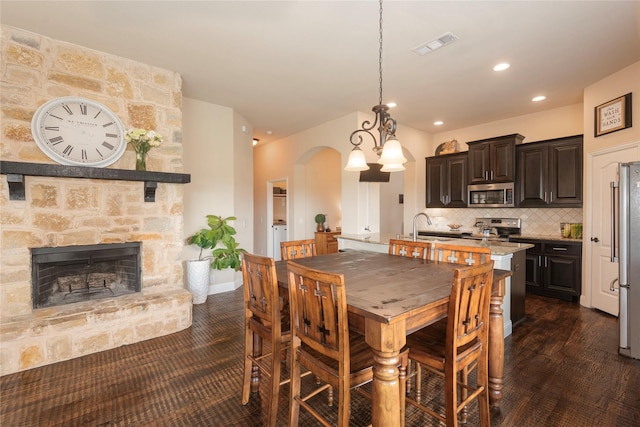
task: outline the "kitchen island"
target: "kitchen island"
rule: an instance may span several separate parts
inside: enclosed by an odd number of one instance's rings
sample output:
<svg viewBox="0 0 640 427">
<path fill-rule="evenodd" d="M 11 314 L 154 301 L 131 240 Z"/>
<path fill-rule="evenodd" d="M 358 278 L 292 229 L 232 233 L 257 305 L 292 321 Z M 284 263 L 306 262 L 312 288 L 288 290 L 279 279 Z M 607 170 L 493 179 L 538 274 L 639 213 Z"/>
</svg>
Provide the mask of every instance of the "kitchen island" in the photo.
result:
<svg viewBox="0 0 640 427">
<path fill-rule="evenodd" d="M 418 240 L 431 242 L 435 244 L 439 242 L 464 246 L 479 247 L 489 247 L 491 251 L 491 258 L 494 262 L 494 268 L 512 271 L 513 276 L 507 279 L 504 300 L 502 306 L 504 318 L 504 336 L 509 336 L 512 332 L 513 326 L 524 319 L 525 277 L 525 250 L 534 246 L 530 244 L 496 241 L 487 241 L 435 236 L 419 236 Z M 371 233 L 367 234 L 343 234 L 337 237 L 339 250 L 365 250 L 375 252 L 388 253 L 388 243 L 390 239 L 397 239 L 412 240 L 411 236 L 401 235 L 390 233 Z"/>
</svg>

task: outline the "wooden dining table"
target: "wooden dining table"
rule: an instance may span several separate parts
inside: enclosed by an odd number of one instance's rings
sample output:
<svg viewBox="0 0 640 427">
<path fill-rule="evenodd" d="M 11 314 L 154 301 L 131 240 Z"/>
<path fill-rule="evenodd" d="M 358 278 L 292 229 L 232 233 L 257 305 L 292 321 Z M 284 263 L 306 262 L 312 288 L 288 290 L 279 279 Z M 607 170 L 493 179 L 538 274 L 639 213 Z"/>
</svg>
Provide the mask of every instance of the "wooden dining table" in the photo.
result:
<svg viewBox="0 0 640 427">
<path fill-rule="evenodd" d="M 406 343 L 406 335 L 431 324 L 447 316 L 454 271 L 459 265 L 429 261 L 374 252 L 350 250 L 338 253 L 298 259 L 292 261 L 307 267 L 343 274 L 345 278 L 349 326 L 363 333 L 374 354 L 374 373 L 372 385 L 372 426 L 400 427 L 399 352 Z M 502 382 L 504 355 L 504 326 L 501 306 L 505 289 L 505 278 L 511 273 L 503 270 L 494 270 L 490 314 L 489 337 L 489 391 L 491 406 L 498 406 L 502 395 Z M 288 289 L 287 261 L 277 261 L 276 266 L 279 285 L 283 290 Z"/>
</svg>

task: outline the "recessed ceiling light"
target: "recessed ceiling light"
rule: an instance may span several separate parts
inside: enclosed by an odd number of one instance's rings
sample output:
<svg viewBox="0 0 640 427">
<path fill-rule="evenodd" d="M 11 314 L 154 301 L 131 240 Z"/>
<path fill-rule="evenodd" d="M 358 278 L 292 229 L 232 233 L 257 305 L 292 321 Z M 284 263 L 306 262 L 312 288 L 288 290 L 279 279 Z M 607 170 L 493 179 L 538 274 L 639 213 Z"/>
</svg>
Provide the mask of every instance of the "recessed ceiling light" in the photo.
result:
<svg viewBox="0 0 640 427">
<path fill-rule="evenodd" d="M 500 63 L 496 65 L 493 68 L 494 71 L 503 71 L 509 68 L 510 68 L 510 64 L 506 63 Z"/>
<path fill-rule="evenodd" d="M 398 105 L 394 102 L 390 102 L 386 104 L 389 108 L 393 108 L 397 106 Z"/>
<path fill-rule="evenodd" d="M 254 138 L 253 141 L 253 146 L 256 146 L 258 144 L 259 140 L 260 139 Z"/>
<path fill-rule="evenodd" d="M 536 96 L 533 98 L 532 99 L 533 102 L 537 102 L 542 101 L 546 99 L 546 96 L 542 95 L 538 95 L 540 96 Z"/>
<path fill-rule="evenodd" d="M 444 124 L 444 122 L 439 120 L 437 122 L 436 120 L 433 124 L 437 126 L 440 126 Z"/>
</svg>

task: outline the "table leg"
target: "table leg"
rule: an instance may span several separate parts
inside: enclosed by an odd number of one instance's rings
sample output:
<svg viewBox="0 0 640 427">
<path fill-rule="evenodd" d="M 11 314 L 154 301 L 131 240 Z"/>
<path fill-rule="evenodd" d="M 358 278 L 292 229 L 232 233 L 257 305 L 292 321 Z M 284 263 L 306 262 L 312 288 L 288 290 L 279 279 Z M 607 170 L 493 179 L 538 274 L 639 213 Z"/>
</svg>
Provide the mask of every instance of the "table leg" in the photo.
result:
<svg viewBox="0 0 640 427">
<path fill-rule="evenodd" d="M 400 397 L 399 374 L 398 363 L 399 365 L 399 352 L 384 353 L 378 351 L 374 351 L 374 374 L 372 390 L 372 427 L 381 426 L 400 426 Z"/>
<path fill-rule="evenodd" d="M 492 294 L 490 302 L 489 346 L 488 351 L 489 364 L 488 368 L 489 384 L 489 399 L 491 407 L 499 407 L 502 396 L 504 363 L 504 328 L 503 311 L 501 307 L 503 300 L 503 295 Z"/>
<path fill-rule="evenodd" d="M 399 427 L 403 424 L 400 419 L 402 412 L 400 406 L 401 401 L 400 395 L 399 371 L 398 366 L 400 361 L 399 353 L 406 342 L 404 323 L 390 325 L 376 322 L 370 319 L 365 319 L 365 337 L 374 354 L 374 364 L 372 390 L 372 427 Z"/>
</svg>

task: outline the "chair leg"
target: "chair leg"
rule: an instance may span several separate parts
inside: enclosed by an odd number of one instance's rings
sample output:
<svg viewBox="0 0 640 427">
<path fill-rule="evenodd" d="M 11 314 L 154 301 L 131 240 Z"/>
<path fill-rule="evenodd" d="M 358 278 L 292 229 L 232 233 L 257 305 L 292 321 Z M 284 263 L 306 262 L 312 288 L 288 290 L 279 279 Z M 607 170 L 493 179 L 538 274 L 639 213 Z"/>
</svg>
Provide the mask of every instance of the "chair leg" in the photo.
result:
<svg viewBox="0 0 640 427">
<path fill-rule="evenodd" d="M 488 379 L 488 358 L 483 354 L 478 361 L 477 369 L 478 387 L 482 387 L 484 388 L 483 392 L 479 394 L 478 401 L 480 420 L 481 427 L 490 427 L 490 417 Z"/>
<path fill-rule="evenodd" d="M 458 399 L 457 392 L 457 374 L 455 365 L 451 364 L 445 364 L 445 376 L 444 380 L 445 384 L 445 409 L 446 423 L 447 427 L 458 427 L 457 406 Z"/>
<path fill-rule="evenodd" d="M 465 366 L 460 372 L 461 379 L 461 383 L 467 386 L 468 384 L 468 366 Z M 468 418 L 468 408 L 466 404 L 462 409 L 460 413 L 460 419 L 461 423 L 466 423 Z M 467 388 L 461 387 L 460 397 L 461 401 L 466 400 L 468 393 Z"/>
<path fill-rule="evenodd" d="M 416 362 L 415 363 L 415 367 L 416 371 L 415 376 L 416 380 L 415 381 L 415 400 L 420 403 L 421 398 L 422 372 L 422 368 L 420 364 Z"/>
<path fill-rule="evenodd" d="M 350 390 L 347 384 L 343 384 L 343 386 L 339 388 L 338 393 L 339 393 L 338 412 L 338 427 L 349 427 L 350 411 L 351 406 L 350 403 L 351 397 Z"/>
<path fill-rule="evenodd" d="M 243 382 L 242 395 L 242 404 L 245 405 L 249 402 L 251 384 L 253 363 L 249 357 L 253 351 L 253 333 L 249 329 L 245 327 L 244 360 Z"/>
<path fill-rule="evenodd" d="M 281 341 L 279 341 L 272 343 L 271 368 L 271 382 L 270 386 L 271 388 L 269 398 L 268 423 L 269 427 L 276 427 L 277 423 L 277 419 L 279 398 L 280 381 L 281 373 L 281 367 L 280 354 L 283 353 Z"/>
<path fill-rule="evenodd" d="M 289 415 L 289 426 L 293 427 L 297 427 L 299 422 L 299 413 L 300 405 L 299 401 L 300 397 L 300 365 L 297 356 L 295 347 L 292 347 L 290 353 L 291 353 L 290 374 L 290 392 Z"/>
<path fill-rule="evenodd" d="M 406 409 L 406 404 L 407 382 L 407 367 L 409 363 L 407 356 L 401 357 L 401 363 L 399 369 L 400 400 L 400 426 L 403 427 L 405 426 Z"/>
</svg>

